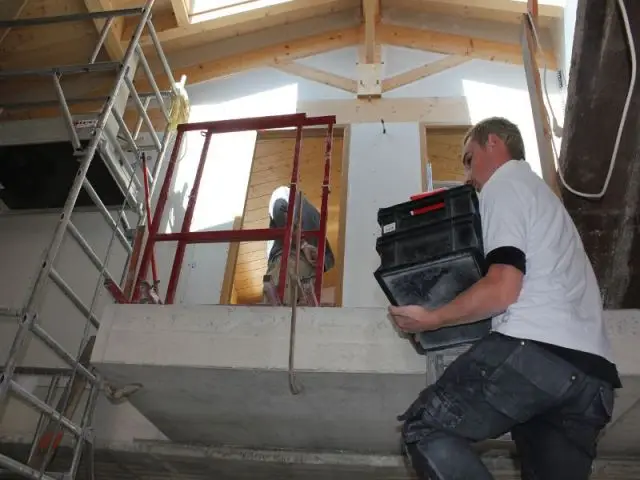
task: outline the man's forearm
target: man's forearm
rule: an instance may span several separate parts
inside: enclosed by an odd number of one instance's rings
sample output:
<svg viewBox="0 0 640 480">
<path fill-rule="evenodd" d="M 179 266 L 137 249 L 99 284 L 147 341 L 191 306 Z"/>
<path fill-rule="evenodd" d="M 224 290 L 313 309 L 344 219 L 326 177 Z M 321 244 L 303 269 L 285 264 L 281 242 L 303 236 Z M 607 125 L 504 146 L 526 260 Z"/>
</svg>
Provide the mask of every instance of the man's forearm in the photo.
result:
<svg viewBox="0 0 640 480">
<path fill-rule="evenodd" d="M 510 302 L 505 301 L 501 292 L 501 287 L 488 277 L 484 277 L 449 303 L 440 308 L 436 309 L 433 313 L 437 316 L 443 327 L 460 324 L 472 323 L 498 314 L 505 310 Z"/>
</svg>

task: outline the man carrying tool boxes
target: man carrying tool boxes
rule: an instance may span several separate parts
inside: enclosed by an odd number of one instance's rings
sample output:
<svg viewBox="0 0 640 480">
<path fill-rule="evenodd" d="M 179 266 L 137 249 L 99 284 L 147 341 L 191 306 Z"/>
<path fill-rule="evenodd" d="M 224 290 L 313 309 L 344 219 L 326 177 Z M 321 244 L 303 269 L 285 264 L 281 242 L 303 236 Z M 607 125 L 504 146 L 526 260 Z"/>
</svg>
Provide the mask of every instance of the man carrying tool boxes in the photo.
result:
<svg viewBox="0 0 640 480">
<path fill-rule="evenodd" d="M 318 238 L 312 237 L 308 239 L 303 238 L 300 247 L 300 259 L 297 276 L 303 284 L 314 281 L 315 275 L 315 267 L 317 259 Z M 287 216 L 290 188 L 286 186 L 280 186 L 273 192 L 269 203 L 269 209 L 270 221 L 269 228 L 282 228 L 286 227 Z M 268 265 L 266 275 L 268 275 L 273 288 L 277 289 L 283 249 L 283 243 L 281 239 L 267 241 Z M 293 283 L 296 279 L 295 263 L 296 259 L 296 230 L 298 223 L 298 208 L 294 208 L 292 244 L 287 265 L 288 273 L 283 302 L 286 306 L 291 304 L 293 293 Z M 320 230 L 320 214 L 301 192 L 302 205 L 301 220 L 302 232 Z M 326 241 L 324 272 L 330 270 L 335 264 L 335 259 L 328 240 Z"/>
<path fill-rule="evenodd" d="M 403 422 L 404 446 L 420 478 L 436 480 L 489 480 L 491 475 L 471 446 L 475 442 L 498 437 L 510 432 L 520 456 L 522 479 L 567 480 L 585 480 L 589 477 L 599 434 L 611 419 L 615 389 L 621 385 L 603 322 L 602 302 L 596 278 L 574 223 L 560 200 L 524 160 L 524 145 L 519 129 L 505 118 L 489 118 L 474 126 L 465 136 L 463 162 L 472 183 L 479 192 L 479 208 L 486 269 L 483 277 L 443 306 L 431 309 L 415 305 L 390 307 L 390 315 L 403 332 L 430 332 L 446 327 L 469 324 L 492 317 L 491 331 L 455 360 L 435 383 L 426 388 L 399 419 Z"/>
</svg>

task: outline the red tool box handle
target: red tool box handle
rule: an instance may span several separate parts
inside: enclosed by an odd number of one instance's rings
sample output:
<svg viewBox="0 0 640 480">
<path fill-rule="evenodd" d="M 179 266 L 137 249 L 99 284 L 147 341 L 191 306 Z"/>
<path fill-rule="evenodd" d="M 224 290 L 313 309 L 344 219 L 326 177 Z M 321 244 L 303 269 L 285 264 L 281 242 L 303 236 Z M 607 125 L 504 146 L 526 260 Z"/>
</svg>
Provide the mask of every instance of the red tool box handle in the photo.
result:
<svg viewBox="0 0 640 480">
<path fill-rule="evenodd" d="M 440 209 L 445 207 L 445 202 L 443 201 L 435 204 L 416 209 L 411 211 L 410 214 L 413 216 L 423 214 L 432 211 Z M 410 200 L 414 201 L 431 196 L 440 192 L 446 190 L 446 188 L 440 188 L 429 192 L 424 192 L 410 196 Z"/>
</svg>

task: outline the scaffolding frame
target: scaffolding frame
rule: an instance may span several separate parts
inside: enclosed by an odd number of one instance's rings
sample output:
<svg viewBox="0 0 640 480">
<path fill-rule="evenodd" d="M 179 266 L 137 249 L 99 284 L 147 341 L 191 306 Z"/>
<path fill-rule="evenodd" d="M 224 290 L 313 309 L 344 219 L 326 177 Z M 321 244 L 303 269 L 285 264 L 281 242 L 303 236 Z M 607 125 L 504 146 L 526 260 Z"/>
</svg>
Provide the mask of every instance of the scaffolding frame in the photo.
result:
<svg viewBox="0 0 640 480">
<path fill-rule="evenodd" d="M 299 165 L 304 127 L 327 126 L 324 161 L 324 175 L 321 187 L 322 195 L 319 230 L 303 231 L 301 236 L 318 238 L 318 254 L 315 269 L 314 291 L 316 300 L 314 304 L 319 305 L 322 291 L 328 210 L 328 197 L 330 190 L 331 159 L 334 127 L 336 120 L 335 116 L 308 117 L 303 113 L 287 115 L 279 115 L 206 122 L 187 123 L 178 125 L 177 134 L 149 231 L 135 285 L 132 302 L 139 302 L 141 285 L 147 280 L 149 267 L 154 265 L 154 247 L 157 242 L 177 241 L 178 243 L 168 283 L 165 304 L 174 303 L 187 245 L 205 243 L 221 243 L 283 239 L 283 247 L 277 292 L 278 301 L 282 304 L 287 281 L 288 263 L 293 239 L 294 209 L 288 208 L 285 228 L 274 228 L 239 230 L 224 230 L 193 232 L 189 231 L 197 200 L 201 180 L 208 155 L 211 139 L 214 134 L 288 128 L 296 128 L 296 136 L 288 204 L 295 205 L 297 200 L 299 177 Z M 167 201 L 169 189 L 172 183 L 175 167 L 185 133 L 199 130 L 205 138 L 193 184 L 180 232 L 162 234 L 158 232 Z M 154 284 L 158 281 L 154 270 Z"/>
<path fill-rule="evenodd" d="M 109 291 L 123 294 L 121 286 L 128 270 L 125 265 L 122 281 L 117 281 L 106 268 L 116 237 L 127 253 L 127 265 L 136 260 L 128 239 L 87 178 L 87 173 L 96 152 L 112 147 L 118 160 L 109 155 L 102 156 L 125 199 L 116 216 L 127 227 L 125 210 L 129 209 L 138 215 L 138 228 L 146 228 L 148 199 L 153 193 L 157 178 L 169 145 L 175 135 L 170 119 L 172 105 L 166 105 L 180 94 L 152 22 L 151 11 L 156 0 L 147 0 L 143 7 L 49 17 L 0 21 L 0 28 L 35 26 L 94 19 L 105 19 L 98 41 L 88 62 L 84 64 L 68 65 L 47 68 L 0 72 L 0 78 L 40 76 L 50 77 L 74 153 L 79 161 L 78 170 L 25 304 L 19 311 L 0 307 L 0 315 L 14 317 L 18 320 L 18 328 L 0 376 L 0 406 L 6 404 L 11 394 L 30 406 L 40 415 L 28 460 L 24 463 L 0 453 L 0 475 L 4 470 L 27 478 L 47 480 L 75 478 L 85 446 L 92 452 L 91 421 L 99 393 L 104 384 L 99 374 L 90 367 L 89 361 L 95 336 L 90 336 L 91 327 L 98 328 L 99 322 L 94 310 L 99 293 L 106 286 Z M 62 74 L 79 74 L 108 70 L 116 71 L 116 78 L 107 97 L 98 97 L 105 101 L 91 128 L 91 138 L 86 148 L 82 147 L 69 105 L 93 101 L 97 98 L 66 99 L 60 80 Z M 40 325 L 41 312 L 47 291 L 52 281 L 86 319 L 79 351 L 75 354 L 67 350 Z M 33 336 L 38 339 L 69 366 L 67 386 L 59 398 L 57 407 L 52 406 L 59 381 L 59 371 L 32 370 L 52 377 L 46 398 L 42 400 L 19 384 L 15 378 L 24 368 L 19 365 Z M 55 269 L 55 262 L 67 231 L 100 273 L 91 304 L 87 306 Z M 71 216 L 82 188 L 87 192 L 112 230 L 104 259 L 100 259 L 72 221 Z M 139 20 L 121 61 L 105 62 L 97 61 L 115 17 L 138 16 Z M 145 28 L 170 84 L 169 92 L 161 92 L 140 45 L 140 40 Z M 46 469 L 65 432 L 70 432 L 74 440 L 72 460 L 68 470 L 61 473 L 50 473 Z M 128 88 L 125 109 L 130 97 L 138 111 L 139 119 L 132 134 L 116 106 L 117 99 L 124 86 Z M 143 123 L 146 127 L 154 144 L 150 147 L 158 154 L 152 174 L 146 168 L 144 148 L 137 141 Z M 146 110 L 154 97 L 168 124 L 161 141 L 156 134 Z M 138 60 L 153 92 L 138 93 L 129 74 L 133 73 L 130 63 Z M 136 171 L 141 165 L 144 178 L 144 201 L 132 194 L 132 185 L 142 190 Z M 52 102 L 51 101 L 0 105 L 3 109 L 26 108 Z M 71 420 L 88 387 L 88 392 L 79 424 Z M 134 160 L 131 164 L 117 137 L 123 135 Z M 125 181 L 113 174 L 119 163 L 129 177 Z M 114 118 L 119 129 L 115 134 L 108 126 L 108 121 Z M 32 463 L 37 456 L 40 466 Z"/>
</svg>

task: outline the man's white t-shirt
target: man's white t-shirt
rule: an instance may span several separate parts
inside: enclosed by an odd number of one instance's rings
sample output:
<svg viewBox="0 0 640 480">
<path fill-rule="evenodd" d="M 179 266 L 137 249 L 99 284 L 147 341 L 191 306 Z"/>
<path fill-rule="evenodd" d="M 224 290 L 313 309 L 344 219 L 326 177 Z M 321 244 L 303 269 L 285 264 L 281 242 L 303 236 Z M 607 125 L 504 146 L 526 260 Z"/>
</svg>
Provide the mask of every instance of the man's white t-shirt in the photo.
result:
<svg viewBox="0 0 640 480">
<path fill-rule="evenodd" d="M 522 251 L 526 258 L 526 273 L 518 300 L 503 313 L 493 318 L 492 330 L 509 336 L 537 341 L 594 354 L 614 362 L 610 343 L 604 327 L 601 295 L 594 272 L 574 223 L 560 200 L 524 160 L 511 160 L 500 167 L 483 187 L 479 197 L 485 255 L 500 247 L 513 247 Z"/>
</svg>

